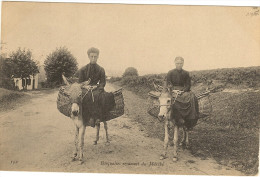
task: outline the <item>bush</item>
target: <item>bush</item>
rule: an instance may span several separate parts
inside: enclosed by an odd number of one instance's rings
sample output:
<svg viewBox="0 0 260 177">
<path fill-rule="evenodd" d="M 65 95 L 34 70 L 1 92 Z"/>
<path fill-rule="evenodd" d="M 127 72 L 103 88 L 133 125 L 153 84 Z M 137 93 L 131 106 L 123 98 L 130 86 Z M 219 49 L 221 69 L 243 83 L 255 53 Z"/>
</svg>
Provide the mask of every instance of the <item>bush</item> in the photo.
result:
<svg viewBox="0 0 260 177">
<path fill-rule="evenodd" d="M 73 76 L 77 70 L 78 68 L 77 66 L 78 64 L 76 60 L 76 59 L 67 48 L 63 47 L 57 49 L 56 50 L 48 55 L 47 58 L 44 63 L 44 68 L 46 72 L 47 80 L 47 86 L 53 87 L 56 86 L 60 85 L 63 83 L 62 76 L 62 72 L 68 78 Z"/>
<path fill-rule="evenodd" d="M 11 74 L 16 78 L 26 78 L 30 76 L 30 75 L 34 75 L 40 72 L 39 71 L 37 64 L 32 58 L 32 52 L 29 50 L 24 50 L 26 49 L 21 50 L 20 48 L 16 51 L 11 53 L 10 57 L 10 61 L 12 65 Z"/>
<path fill-rule="evenodd" d="M 128 69 L 127 67 L 124 73 L 123 72 L 123 77 L 134 76 L 138 76 L 138 72 L 136 68 L 132 67 L 128 67 Z"/>
<path fill-rule="evenodd" d="M 3 88 L 10 90 L 15 90 L 16 89 L 13 79 L 8 78 L 4 77 L 1 77 L 0 82 L 0 87 Z"/>
</svg>

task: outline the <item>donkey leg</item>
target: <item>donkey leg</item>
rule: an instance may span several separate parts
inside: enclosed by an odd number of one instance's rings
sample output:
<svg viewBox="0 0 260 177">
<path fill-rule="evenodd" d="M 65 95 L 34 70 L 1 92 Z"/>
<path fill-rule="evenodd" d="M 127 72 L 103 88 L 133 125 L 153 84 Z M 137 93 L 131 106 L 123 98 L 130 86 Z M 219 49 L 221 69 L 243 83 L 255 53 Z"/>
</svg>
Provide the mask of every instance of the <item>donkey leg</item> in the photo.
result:
<svg viewBox="0 0 260 177">
<path fill-rule="evenodd" d="M 183 138 L 180 144 L 181 147 L 182 145 L 182 148 L 187 149 L 189 149 L 189 140 L 188 135 L 189 133 L 186 127 L 184 125 L 183 130 Z"/>
<path fill-rule="evenodd" d="M 165 123 L 165 131 L 164 146 L 164 152 L 161 154 L 160 159 L 161 160 L 165 159 L 167 154 L 168 145 L 169 141 L 169 125 L 168 127 L 169 122 L 166 118 Z"/>
<path fill-rule="evenodd" d="M 175 124 L 171 121 L 169 121 L 169 127 L 168 125 L 169 129 L 168 128 L 169 133 L 168 131 L 169 137 L 169 145 L 172 146 L 173 146 L 173 126 Z"/>
<path fill-rule="evenodd" d="M 100 123 L 96 124 L 96 139 L 93 144 L 93 145 L 97 145 L 97 143 L 99 139 L 100 125 Z"/>
<path fill-rule="evenodd" d="M 108 129 L 107 122 L 106 121 L 102 122 L 104 123 L 104 127 L 106 135 L 106 145 L 109 145 L 110 141 L 109 142 Z"/>
<path fill-rule="evenodd" d="M 190 149 L 189 138 L 189 132 L 186 128 L 185 131 L 186 136 L 184 137 L 186 137 L 185 142 L 186 147 L 184 148 L 189 149 Z"/>
<path fill-rule="evenodd" d="M 85 131 L 86 127 L 87 126 L 83 125 L 80 127 L 79 138 L 80 141 L 79 146 L 79 158 L 81 165 L 83 162 L 83 155 L 84 141 Z"/>
<path fill-rule="evenodd" d="M 178 148 L 178 139 L 179 127 L 176 125 L 174 125 L 174 136 L 173 143 L 174 141 L 173 154 L 173 159 L 172 159 L 174 162 L 178 160 L 177 156 L 179 155 L 177 154 Z"/>
<path fill-rule="evenodd" d="M 182 139 L 179 145 L 183 147 L 184 148 L 186 144 L 186 131 L 184 125 L 183 128 L 181 129 L 183 129 L 182 133 L 183 133 Z"/>
<path fill-rule="evenodd" d="M 75 140 L 74 138 L 75 149 L 73 153 L 72 159 L 73 161 L 77 159 L 76 158 L 78 154 L 78 148 L 79 138 L 78 140 L 79 136 L 79 129 L 76 125 L 75 127 Z"/>
</svg>

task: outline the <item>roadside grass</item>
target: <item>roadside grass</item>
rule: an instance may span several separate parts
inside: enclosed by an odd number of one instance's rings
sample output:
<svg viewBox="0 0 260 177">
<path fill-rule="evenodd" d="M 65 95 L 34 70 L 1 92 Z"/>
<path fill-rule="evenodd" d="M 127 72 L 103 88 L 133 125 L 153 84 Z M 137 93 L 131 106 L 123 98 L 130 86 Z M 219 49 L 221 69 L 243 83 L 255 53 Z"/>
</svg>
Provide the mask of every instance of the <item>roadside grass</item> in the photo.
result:
<svg viewBox="0 0 260 177">
<path fill-rule="evenodd" d="M 0 112 L 8 110 L 13 109 L 18 106 L 23 104 L 24 103 L 28 102 L 31 96 L 22 92 L 9 90 L 1 88 L 0 89 Z"/>
<path fill-rule="evenodd" d="M 17 91 L 9 90 L 2 88 L 0 88 L 0 112 L 1 112 L 13 109 L 22 105 L 30 103 L 30 100 L 31 98 L 39 96 L 43 94 L 48 94 L 53 93 L 59 89 L 55 88 L 57 89 L 44 89 L 29 91 Z"/>
<path fill-rule="evenodd" d="M 210 97 L 213 107 L 213 111 L 211 117 L 200 119 L 197 126 L 190 133 L 191 152 L 194 156 L 198 156 L 202 159 L 208 158 L 214 158 L 219 163 L 236 169 L 248 175 L 256 175 L 258 172 L 258 166 L 259 162 L 258 158 L 259 148 L 259 132 L 260 110 L 260 92 L 250 91 L 245 92 L 231 93 L 221 92 L 213 93 Z M 127 107 L 128 111 L 131 116 L 132 120 L 138 122 L 142 131 L 145 131 L 149 137 L 158 138 L 163 141 L 164 137 L 164 124 L 154 117 L 150 116 L 147 112 L 148 105 L 147 96 L 149 89 L 140 87 L 139 88 L 127 87 L 124 88 L 131 91 L 135 94 L 139 96 L 137 100 L 130 103 L 131 107 Z"/>
<path fill-rule="evenodd" d="M 253 132 L 248 129 L 231 129 L 221 126 L 213 126 L 207 123 L 202 123 L 197 126 L 194 129 L 190 134 L 191 152 L 194 156 L 200 157 L 202 159 L 209 157 L 213 158 L 219 163 L 226 166 L 234 168 L 248 175 L 256 175 L 258 172 L 258 168 L 259 164 L 258 160 L 259 140 L 259 136 L 257 132 Z"/>
<path fill-rule="evenodd" d="M 191 150 L 194 155 L 211 156 L 216 159 L 219 163 L 235 168 L 247 174 L 257 174 L 259 164 L 258 160 L 259 146 L 259 132 L 260 110 L 260 92 L 250 91 L 245 92 L 231 93 L 220 92 L 212 94 L 211 98 L 213 107 L 213 111 L 212 115 L 204 120 L 199 120 L 203 123 L 197 125 L 191 134 L 191 140 L 192 148 Z"/>
</svg>

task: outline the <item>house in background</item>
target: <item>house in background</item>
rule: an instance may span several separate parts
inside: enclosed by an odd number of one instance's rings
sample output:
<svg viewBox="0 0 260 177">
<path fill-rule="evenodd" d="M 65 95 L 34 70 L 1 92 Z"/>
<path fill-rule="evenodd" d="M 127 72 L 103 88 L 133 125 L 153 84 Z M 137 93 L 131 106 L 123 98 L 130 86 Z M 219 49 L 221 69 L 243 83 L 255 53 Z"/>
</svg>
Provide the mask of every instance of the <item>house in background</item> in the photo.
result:
<svg viewBox="0 0 260 177">
<path fill-rule="evenodd" d="M 45 67 L 41 66 L 39 68 L 39 73 L 38 73 L 35 75 L 34 76 L 30 75 L 30 77 L 21 79 L 22 78 L 12 78 L 14 79 L 15 87 L 16 87 L 20 90 L 26 89 L 27 90 L 31 90 L 38 89 L 42 88 L 42 82 L 43 84 L 46 80 L 46 77 L 44 68 Z"/>
<path fill-rule="evenodd" d="M 12 78 L 14 79 L 15 87 L 16 87 L 20 90 L 26 89 L 27 90 L 31 90 L 38 89 L 38 74 L 37 74 L 34 76 L 30 75 L 30 77 L 24 78 L 23 79 L 19 78 Z"/>
</svg>

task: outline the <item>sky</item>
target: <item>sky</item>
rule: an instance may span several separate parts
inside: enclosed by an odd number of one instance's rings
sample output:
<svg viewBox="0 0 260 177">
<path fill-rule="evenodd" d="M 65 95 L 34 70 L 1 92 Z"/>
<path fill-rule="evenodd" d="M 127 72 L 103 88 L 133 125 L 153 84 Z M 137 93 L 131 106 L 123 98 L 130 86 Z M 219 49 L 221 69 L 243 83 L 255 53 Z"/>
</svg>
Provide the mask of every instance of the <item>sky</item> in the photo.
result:
<svg viewBox="0 0 260 177">
<path fill-rule="evenodd" d="M 121 74 L 128 67 L 136 67 L 140 75 L 146 74 L 165 73 L 174 68 L 174 57 L 181 56 L 185 59 L 184 69 L 189 71 L 222 68 L 256 66 L 260 66 L 260 15 L 252 15 L 251 13 L 258 10 L 251 7 L 196 6 L 152 5 L 95 4 L 69 3 L 12 2 L 3 2 L 2 7 L 2 23 L 1 32 L 2 52 L 7 54 L 18 49 L 19 47 L 32 50 L 34 59 L 43 64 L 48 54 L 49 54 L 57 48 L 64 46 L 68 48 L 78 61 L 79 68 L 87 64 L 89 61 L 87 54 L 88 48 L 93 47 L 99 48 L 100 52 L 98 63 L 105 68 L 107 75 Z"/>
</svg>

